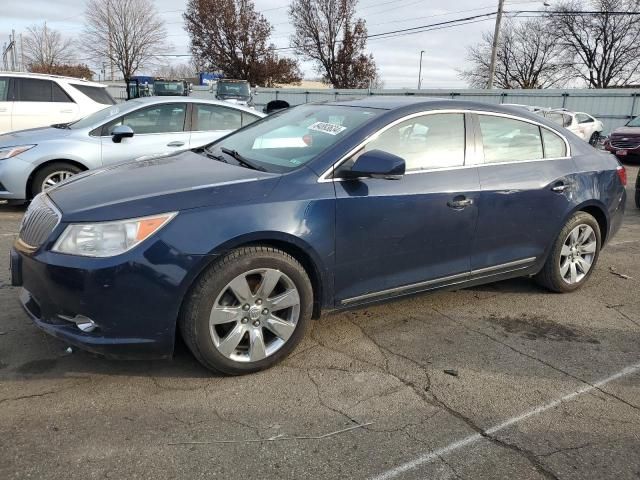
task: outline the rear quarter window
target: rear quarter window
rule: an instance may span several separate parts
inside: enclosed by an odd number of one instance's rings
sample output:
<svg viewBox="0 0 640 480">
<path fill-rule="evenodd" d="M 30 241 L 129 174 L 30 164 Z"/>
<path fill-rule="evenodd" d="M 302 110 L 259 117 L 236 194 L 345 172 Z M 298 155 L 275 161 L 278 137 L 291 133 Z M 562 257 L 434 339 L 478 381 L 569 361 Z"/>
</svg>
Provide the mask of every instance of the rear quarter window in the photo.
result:
<svg viewBox="0 0 640 480">
<path fill-rule="evenodd" d="M 95 102 L 106 105 L 112 105 L 117 104 L 115 100 L 109 93 L 106 88 L 102 87 L 90 86 L 86 85 L 74 84 L 70 84 L 72 87 L 88 97 Z"/>
<path fill-rule="evenodd" d="M 561 158 L 567 156 L 567 148 L 564 140 L 560 136 L 545 128 L 541 128 L 544 147 L 545 158 Z"/>
</svg>

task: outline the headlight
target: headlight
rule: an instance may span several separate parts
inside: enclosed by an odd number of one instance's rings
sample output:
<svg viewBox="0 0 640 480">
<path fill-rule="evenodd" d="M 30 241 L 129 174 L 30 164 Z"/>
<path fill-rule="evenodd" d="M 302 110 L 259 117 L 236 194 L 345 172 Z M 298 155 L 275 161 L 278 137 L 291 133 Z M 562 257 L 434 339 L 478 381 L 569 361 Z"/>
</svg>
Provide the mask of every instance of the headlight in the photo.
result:
<svg viewBox="0 0 640 480">
<path fill-rule="evenodd" d="M 151 216 L 110 222 L 79 224 L 68 225 L 53 247 L 53 251 L 68 254 L 95 257 L 109 257 L 121 254 L 129 250 L 152 235 L 173 219 L 178 212 L 174 212 Z"/>
<path fill-rule="evenodd" d="M 21 146 L 0 147 L 0 160 L 8 159 L 26 151 L 36 146 L 37 145 L 23 145 Z"/>
</svg>

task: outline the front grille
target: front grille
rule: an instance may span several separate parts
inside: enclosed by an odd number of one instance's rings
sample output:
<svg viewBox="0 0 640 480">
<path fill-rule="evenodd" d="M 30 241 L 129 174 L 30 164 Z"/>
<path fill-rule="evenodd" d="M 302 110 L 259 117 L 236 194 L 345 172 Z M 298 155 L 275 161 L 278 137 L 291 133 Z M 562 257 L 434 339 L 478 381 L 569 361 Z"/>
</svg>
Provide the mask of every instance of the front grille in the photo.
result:
<svg viewBox="0 0 640 480">
<path fill-rule="evenodd" d="M 32 248 L 37 248 L 41 246 L 49 236 L 60 221 L 60 214 L 48 198 L 44 194 L 40 194 L 33 199 L 23 218 L 20 229 L 19 237 L 22 243 Z"/>
<path fill-rule="evenodd" d="M 628 138 L 612 137 L 610 143 L 614 148 L 625 149 L 634 149 L 640 147 L 640 138 Z"/>
</svg>

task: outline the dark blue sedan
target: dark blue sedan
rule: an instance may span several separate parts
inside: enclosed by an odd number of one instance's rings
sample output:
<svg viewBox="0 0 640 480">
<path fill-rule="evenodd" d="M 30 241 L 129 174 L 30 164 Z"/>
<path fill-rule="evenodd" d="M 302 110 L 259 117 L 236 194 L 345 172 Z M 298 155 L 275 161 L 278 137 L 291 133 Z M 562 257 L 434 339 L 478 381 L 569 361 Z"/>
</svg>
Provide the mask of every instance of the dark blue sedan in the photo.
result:
<svg viewBox="0 0 640 480">
<path fill-rule="evenodd" d="M 624 211 L 626 172 L 613 155 L 600 152 L 556 124 L 519 109 L 458 101 L 413 99 L 387 97 L 298 107 L 270 116 L 202 149 L 95 170 L 76 176 L 36 197 L 26 213 L 12 255 L 12 283 L 22 286 L 21 301 L 34 322 L 48 333 L 87 350 L 120 358 L 171 357 L 178 330 L 197 359 L 210 369 L 229 374 L 248 373 L 269 367 L 290 353 L 303 336 L 310 321 L 324 311 L 354 307 L 414 293 L 447 288 L 459 288 L 521 276 L 533 276 L 552 292 L 570 292 L 582 286 L 593 272 L 601 249 L 620 227 Z"/>
</svg>

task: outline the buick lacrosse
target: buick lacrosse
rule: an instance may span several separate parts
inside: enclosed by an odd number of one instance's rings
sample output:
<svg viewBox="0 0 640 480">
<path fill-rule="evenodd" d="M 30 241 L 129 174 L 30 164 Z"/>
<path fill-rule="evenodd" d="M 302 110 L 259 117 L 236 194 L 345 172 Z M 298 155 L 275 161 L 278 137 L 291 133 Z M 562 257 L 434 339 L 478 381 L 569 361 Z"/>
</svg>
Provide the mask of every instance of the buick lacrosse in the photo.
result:
<svg viewBox="0 0 640 480">
<path fill-rule="evenodd" d="M 620 228 L 625 202 L 626 172 L 613 155 L 596 150 L 557 124 L 520 109 L 460 101 L 389 97 L 372 97 L 362 100 L 298 106 L 258 121 L 204 148 L 102 168 L 79 174 L 35 197 L 25 215 L 11 256 L 12 284 L 21 286 L 21 303 L 36 325 L 58 338 L 92 352 L 123 358 L 170 357 L 178 331 L 197 359 L 208 368 L 227 374 L 242 374 L 267 368 L 287 356 L 301 339 L 311 319 L 326 311 L 349 308 L 425 291 L 464 287 L 521 276 L 531 276 L 552 292 L 571 292 L 584 285 L 594 270 L 601 249 Z"/>
</svg>

